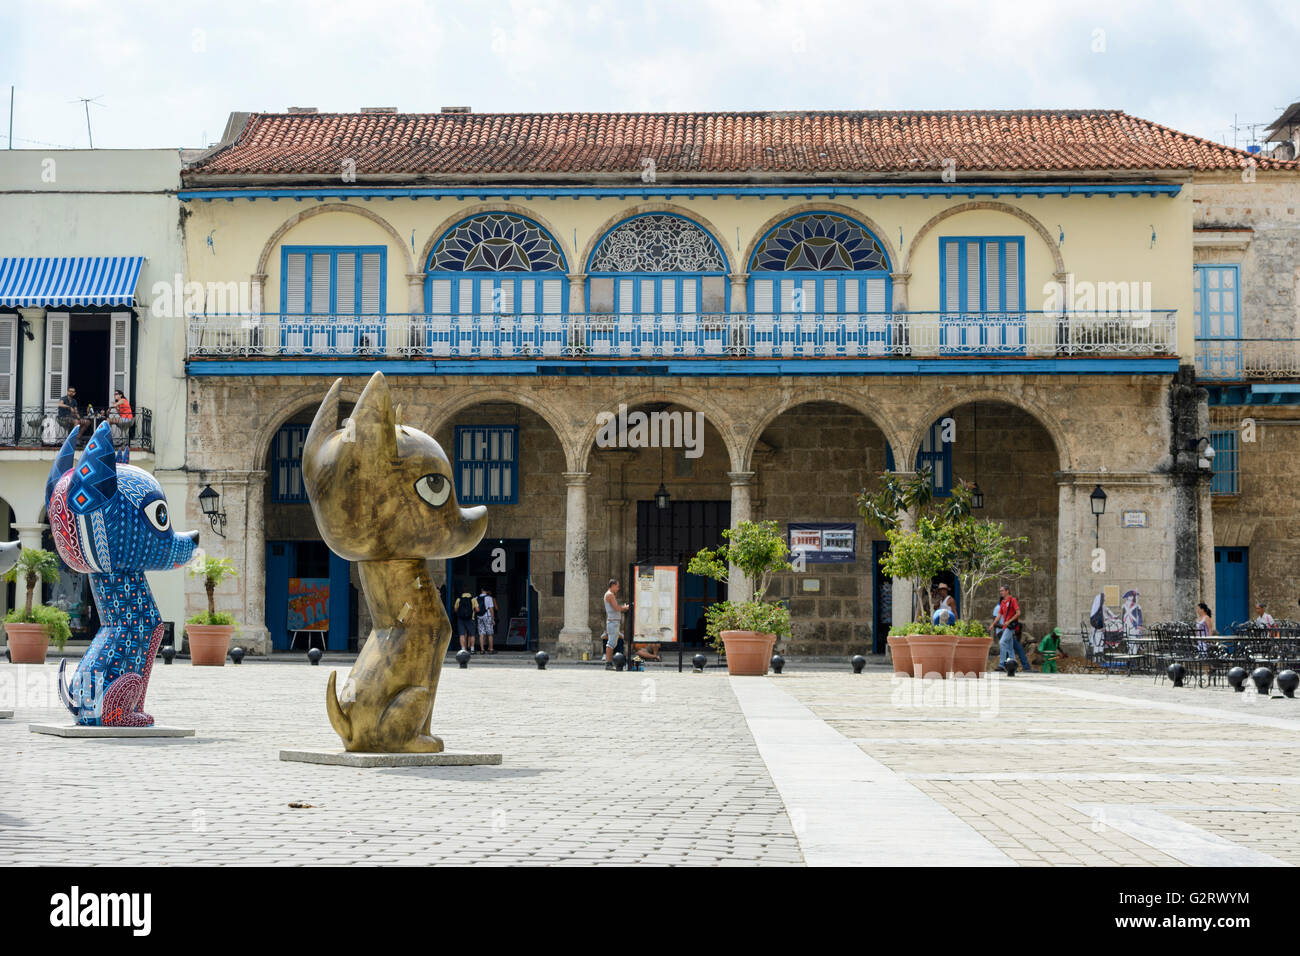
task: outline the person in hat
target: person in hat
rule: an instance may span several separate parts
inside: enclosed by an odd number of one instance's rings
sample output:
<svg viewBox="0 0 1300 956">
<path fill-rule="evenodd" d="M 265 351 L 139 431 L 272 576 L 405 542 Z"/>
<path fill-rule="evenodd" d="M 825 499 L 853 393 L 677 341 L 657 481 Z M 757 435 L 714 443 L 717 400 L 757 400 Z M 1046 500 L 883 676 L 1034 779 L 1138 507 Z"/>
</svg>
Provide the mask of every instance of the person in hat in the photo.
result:
<svg viewBox="0 0 1300 956">
<path fill-rule="evenodd" d="M 1058 658 L 1066 656 L 1061 649 L 1061 630 L 1059 626 L 1054 628 L 1039 642 L 1037 649 L 1041 658 L 1040 673 L 1058 673 Z"/>
<path fill-rule="evenodd" d="M 955 602 L 950 593 L 949 585 L 940 582 L 937 586 L 938 598 L 935 610 L 932 616 L 932 623 L 942 625 L 950 625 L 956 623 L 957 618 Z"/>
</svg>

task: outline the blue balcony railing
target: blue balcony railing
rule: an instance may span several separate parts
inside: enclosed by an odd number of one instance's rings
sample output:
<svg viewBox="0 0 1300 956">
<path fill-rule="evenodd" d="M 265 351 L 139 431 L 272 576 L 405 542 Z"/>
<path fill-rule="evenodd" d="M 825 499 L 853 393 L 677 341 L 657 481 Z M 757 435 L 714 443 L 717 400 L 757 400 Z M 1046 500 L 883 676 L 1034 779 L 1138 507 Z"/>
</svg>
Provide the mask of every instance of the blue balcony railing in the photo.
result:
<svg viewBox="0 0 1300 956">
<path fill-rule="evenodd" d="M 1300 338 L 1284 338 L 1212 339 L 1196 339 L 1195 354 L 1197 378 L 1204 381 L 1233 382 L 1280 380 L 1300 380 Z"/>
<path fill-rule="evenodd" d="M 1178 353 L 1174 310 L 1116 313 L 950 313 L 928 312 L 849 314 L 793 313 L 753 314 L 693 313 L 500 315 L 496 314 L 347 316 L 191 315 L 188 320 L 187 354 L 194 359 L 221 357 L 411 357 L 470 359 L 528 358 L 591 359 L 823 358 L 997 356 L 1170 356 Z"/>
</svg>

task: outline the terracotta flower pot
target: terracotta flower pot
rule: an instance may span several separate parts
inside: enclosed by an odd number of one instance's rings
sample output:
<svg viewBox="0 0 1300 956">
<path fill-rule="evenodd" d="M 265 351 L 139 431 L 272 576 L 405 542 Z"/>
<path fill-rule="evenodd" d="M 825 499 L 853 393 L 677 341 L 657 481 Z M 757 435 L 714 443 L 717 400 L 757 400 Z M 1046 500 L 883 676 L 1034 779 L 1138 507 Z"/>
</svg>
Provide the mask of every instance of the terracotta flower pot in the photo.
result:
<svg viewBox="0 0 1300 956">
<path fill-rule="evenodd" d="M 749 631 L 726 630 L 721 632 L 729 674 L 737 676 L 764 676 L 768 671 L 776 639 L 774 634 Z"/>
<path fill-rule="evenodd" d="M 956 636 L 918 634 L 906 637 L 911 652 L 913 672 L 915 676 L 928 677 L 938 676 L 946 679 L 953 669 L 953 661 L 958 639 Z"/>
<path fill-rule="evenodd" d="M 992 637 L 963 636 L 958 638 L 953 660 L 953 671 L 955 675 L 982 677 L 987 668 L 990 646 L 992 642 Z"/>
<path fill-rule="evenodd" d="M 906 637 L 900 636 L 888 636 L 887 641 L 891 655 L 895 675 L 912 677 L 912 657 L 911 650 Z"/>
<path fill-rule="evenodd" d="M 189 641 L 192 666 L 224 666 L 231 636 L 234 631 L 234 625 L 203 625 L 186 623 L 185 630 Z"/>
<path fill-rule="evenodd" d="M 45 662 L 50 637 L 41 623 L 7 623 L 3 625 L 7 635 L 12 664 L 41 664 Z"/>
</svg>

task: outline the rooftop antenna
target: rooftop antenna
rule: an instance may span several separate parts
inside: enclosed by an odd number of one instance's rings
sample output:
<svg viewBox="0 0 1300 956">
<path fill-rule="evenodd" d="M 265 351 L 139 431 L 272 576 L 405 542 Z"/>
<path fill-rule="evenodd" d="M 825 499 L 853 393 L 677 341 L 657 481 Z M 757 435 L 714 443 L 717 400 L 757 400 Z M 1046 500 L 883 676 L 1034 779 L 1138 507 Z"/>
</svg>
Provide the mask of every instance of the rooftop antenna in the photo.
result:
<svg viewBox="0 0 1300 956">
<path fill-rule="evenodd" d="M 102 95 L 88 98 L 78 98 L 68 102 L 81 102 L 85 110 L 88 137 L 90 148 L 93 149 L 93 138 L 89 113 L 89 105 L 93 104 L 104 108 L 104 104 L 98 102 Z"/>
</svg>

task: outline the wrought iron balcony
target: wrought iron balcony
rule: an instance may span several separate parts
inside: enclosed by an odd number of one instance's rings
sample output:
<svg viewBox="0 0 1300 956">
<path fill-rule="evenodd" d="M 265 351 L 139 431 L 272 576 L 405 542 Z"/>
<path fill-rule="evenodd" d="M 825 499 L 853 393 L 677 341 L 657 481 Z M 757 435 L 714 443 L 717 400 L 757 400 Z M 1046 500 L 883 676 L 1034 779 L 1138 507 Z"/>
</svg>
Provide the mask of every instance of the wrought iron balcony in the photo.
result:
<svg viewBox="0 0 1300 956">
<path fill-rule="evenodd" d="M 43 409 L 19 410 L 12 406 L 0 407 L 0 448 L 46 448 L 55 449 L 61 446 L 74 425 L 66 419 L 59 419 L 56 405 L 50 405 Z M 149 408 L 135 408 L 135 418 L 128 424 L 113 425 L 115 445 L 127 442 L 133 451 L 153 452 L 152 413 Z M 77 448 L 83 448 L 92 428 L 84 428 L 77 442 Z M 95 424 L 102 420 L 102 415 L 97 414 Z"/>
<path fill-rule="evenodd" d="M 188 320 L 187 355 L 193 359 L 247 357 L 494 359 L 522 358 L 593 359 L 826 358 L 1008 356 L 1048 357 L 1167 356 L 1177 355 L 1175 310 L 1119 313 L 955 313 L 921 312 L 858 314 L 783 313 L 769 314 L 462 314 L 454 315 L 394 314 L 371 316 L 191 315 Z"/>
<path fill-rule="evenodd" d="M 1199 380 L 1222 382 L 1240 382 L 1282 380 L 1300 380 L 1300 338 L 1252 338 L 1248 339 L 1196 339 L 1196 371 Z"/>
</svg>

